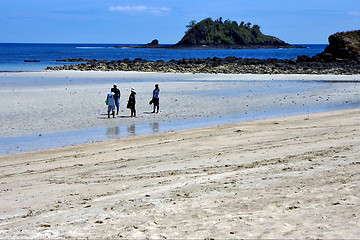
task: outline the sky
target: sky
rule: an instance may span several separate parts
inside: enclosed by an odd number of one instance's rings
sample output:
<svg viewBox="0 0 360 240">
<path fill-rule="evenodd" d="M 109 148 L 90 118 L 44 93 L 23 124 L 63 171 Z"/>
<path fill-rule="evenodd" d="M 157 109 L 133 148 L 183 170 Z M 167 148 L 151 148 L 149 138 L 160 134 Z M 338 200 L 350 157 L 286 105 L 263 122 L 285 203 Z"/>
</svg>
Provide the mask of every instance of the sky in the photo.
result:
<svg viewBox="0 0 360 240">
<path fill-rule="evenodd" d="M 162 44 L 174 44 L 181 40 L 190 21 L 194 20 L 198 22 L 209 17 L 215 20 L 219 18 L 226 20 L 256 24 L 260 26 L 263 33 L 267 35 L 275 36 L 290 44 L 328 44 L 328 36 L 337 32 L 360 30 L 360 0 L 0 0 L 0 43 L 100 43 L 123 44 L 144 44 L 156 39 Z"/>
</svg>

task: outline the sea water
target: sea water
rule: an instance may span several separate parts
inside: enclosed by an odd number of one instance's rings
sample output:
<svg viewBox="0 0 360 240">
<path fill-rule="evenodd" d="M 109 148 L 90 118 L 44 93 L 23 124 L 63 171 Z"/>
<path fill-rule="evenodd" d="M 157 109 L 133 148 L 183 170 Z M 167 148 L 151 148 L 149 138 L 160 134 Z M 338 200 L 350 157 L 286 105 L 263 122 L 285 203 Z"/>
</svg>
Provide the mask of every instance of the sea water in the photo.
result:
<svg viewBox="0 0 360 240">
<path fill-rule="evenodd" d="M 117 44 L 27 44 L 5 43 L 0 43 L 0 71 L 38 71 L 45 70 L 47 66 L 57 66 L 67 64 L 75 64 L 71 63 L 57 62 L 56 60 L 75 58 L 106 60 L 122 60 L 127 58 L 131 60 L 138 58 L 154 61 L 160 60 L 169 61 L 173 59 L 177 60 L 185 58 L 211 58 L 216 57 L 223 58 L 231 56 L 240 58 L 248 58 L 267 59 L 271 58 L 284 59 L 295 59 L 301 55 L 313 56 L 323 51 L 327 45 L 325 44 L 296 44 L 306 48 L 291 48 L 269 49 L 208 49 L 204 50 L 168 49 L 164 49 L 158 48 L 154 49 L 148 48 L 116 48 Z M 23 62 L 26 60 L 35 60 L 40 62 Z"/>
</svg>

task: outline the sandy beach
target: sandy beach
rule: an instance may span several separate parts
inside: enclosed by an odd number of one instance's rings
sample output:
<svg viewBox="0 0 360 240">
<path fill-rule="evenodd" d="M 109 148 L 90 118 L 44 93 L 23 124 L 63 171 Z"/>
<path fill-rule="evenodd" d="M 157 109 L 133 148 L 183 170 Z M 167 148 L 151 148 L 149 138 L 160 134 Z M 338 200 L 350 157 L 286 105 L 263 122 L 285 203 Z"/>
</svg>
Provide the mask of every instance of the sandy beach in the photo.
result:
<svg viewBox="0 0 360 240">
<path fill-rule="evenodd" d="M 360 234 L 359 201 L 360 108 L 352 108 L 242 122 L 211 127 L 148 135 L 17 154 L 0 155 L 1 186 L 0 211 L 0 238 L 66 238 L 73 239 L 86 238 L 123 239 L 136 238 L 165 239 L 184 238 L 189 239 L 292 238 L 357 238 Z M 264 112 L 271 107 L 276 111 L 313 106 L 342 106 L 353 107 L 358 105 L 360 76 L 310 75 L 233 75 L 71 72 L 31 72 L 25 73 L 0 73 L 0 78 L 6 79 L 1 88 L 1 138 L 105 126 L 172 121 L 179 119 L 204 118 L 219 115 L 244 115 L 248 112 Z M 123 93 L 120 105 L 124 106 L 130 87 L 136 87 L 138 94 L 138 118 L 128 119 L 127 108 L 117 119 L 106 119 L 104 102 L 106 93 L 115 81 Z M 158 82 L 162 91 L 160 97 L 161 114 L 147 114 L 151 109 L 148 103 L 153 85 Z M 306 81 L 308 85 L 296 85 L 295 91 L 283 88 Z M 264 91 L 277 86 L 280 90 Z M 318 88 L 318 83 L 330 83 Z M 68 77 L 72 82 L 63 82 Z M 28 77 L 31 81 L 24 85 Z"/>
<path fill-rule="evenodd" d="M 250 122 L 234 125 L 140 137 L 30 153 L 5 156 L 0 156 L 1 172 L 1 223 L 0 234 L 2 238 L 126 238 L 172 239 L 177 238 L 201 239 L 208 238 L 222 239 L 247 238 L 358 238 L 359 233 L 359 154 L 360 110 L 337 112 Z"/>
</svg>

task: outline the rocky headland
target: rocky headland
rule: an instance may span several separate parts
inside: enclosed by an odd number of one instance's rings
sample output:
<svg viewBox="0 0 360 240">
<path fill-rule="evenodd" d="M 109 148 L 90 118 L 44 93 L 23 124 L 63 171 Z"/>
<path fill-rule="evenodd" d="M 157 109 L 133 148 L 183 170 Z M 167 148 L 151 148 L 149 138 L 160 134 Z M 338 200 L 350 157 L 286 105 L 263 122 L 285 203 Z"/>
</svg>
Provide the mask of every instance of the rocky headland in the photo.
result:
<svg viewBox="0 0 360 240">
<path fill-rule="evenodd" d="M 356 31 L 337 33 L 329 37 L 329 45 L 323 52 L 312 57 L 308 56 L 298 56 L 297 59 L 246 59 L 233 57 L 219 58 L 216 57 L 203 59 L 199 58 L 164 61 L 150 61 L 143 59 L 137 58 L 133 60 L 125 59 L 116 61 L 98 60 L 91 60 L 81 59 L 84 63 L 73 65 L 68 65 L 52 67 L 48 67 L 47 70 L 66 70 L 89 71 L 129 71 L 152 72 L 202 73 L 206 73 L 251 74 L 360 74 L 360 30 Z M 157 41 L 152 43 L 156 45 Z"/>
<path fill-rule="evenodd" d="M 360 60 L 360 30 L 356 30 L 358 31 L 341 32 L 331 35 L 328 40 L 329 40 L 329 46 L 325 49 L 323 54 L 326 54 L 328 58 L 330 56 L 330 60 L 343 59 L 348 59 L 350 60 L 355 59 Z"/>
<path fill-rule="evenodd" d="M 303 46 L 291 45 L 283 41 L 276 37 L 265 35 L 260 30 L 260 26 L 256 24 L 252 26 L 251 22 L 245 23 L 244 21 L 239 24 L 235 21 L 225 20 L 224 22 L 222 18 L 213 21 L 211 18 L 207 18 L 196 24 L 196 21 L 192 21 L 186 26 L 188 29 L 182 39 L 177 43 L 173 45 L 169 45 L 159 44 L 159 40 L 155 39 L 150 43 L 143 45 L 131 45 L 123 46 L 117 45 L 118 48 L 159 48 L 182 49 L 247 49 L 270 48 L 303 48 Z"/>
</svg>

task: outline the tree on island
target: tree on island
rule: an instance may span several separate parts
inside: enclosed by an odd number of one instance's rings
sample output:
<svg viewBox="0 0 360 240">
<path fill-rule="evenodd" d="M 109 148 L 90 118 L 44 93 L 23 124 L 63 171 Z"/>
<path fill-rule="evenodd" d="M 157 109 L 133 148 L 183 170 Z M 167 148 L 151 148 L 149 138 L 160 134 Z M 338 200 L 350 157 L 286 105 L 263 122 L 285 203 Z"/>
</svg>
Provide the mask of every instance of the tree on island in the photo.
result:
<svg viewBox="0 0 360 240">
<path fill-rule="evenodd" d="M 191 20 L 187 26 L 186 24 L 186 29 L 187 27 L 189 31 L 191 29 L 196 25 L 196 21 L 195 20 Z"/>
<path fill-rule="evenodd" d="M 239 24 L 235 21 L 231 21 L 228 19 L 224 21 L 220 18 L 214 21 L 210 18 L 207 18 L 198 23 L 194 19 L 186 26 L 188 30 L 186 32 L 184 36 L 174 47 L 199 47 L 203 46 L 216 47 L 232 47 L 248 45 L 278 46 L 288 46 L 288 44 L 275 37 L 265 35 L 261 33 L 259 25 L 252 25 L 249 21 L 246 25 L 243 21 Z"/>
</svg>

